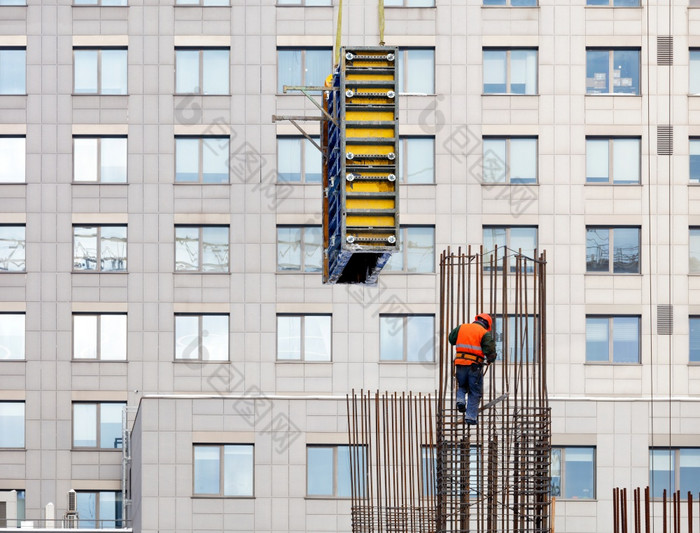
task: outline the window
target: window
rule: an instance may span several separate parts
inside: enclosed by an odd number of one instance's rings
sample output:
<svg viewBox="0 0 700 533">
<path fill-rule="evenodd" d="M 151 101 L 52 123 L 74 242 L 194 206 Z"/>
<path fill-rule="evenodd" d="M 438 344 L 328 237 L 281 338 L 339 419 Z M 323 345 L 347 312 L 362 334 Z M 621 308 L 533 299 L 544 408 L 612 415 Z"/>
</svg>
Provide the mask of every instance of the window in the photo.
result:
<svg viewBox="0 0 700 533">
<path fill-rule="evenodd" d="M 278 50 L 278 93 L 283 93 L 284 85 L 295 86 L 305 85 L 310 86 L 323 86 L 328 75 L 332 73 L 332 50 L 328 48 L 309 48 L 303 49 L 282 48 Z"/>
<path fill-rule="evenodd" d="M 0 95 L 22 95 L 26 94 L 26 48 L 0 48 Z M 24 5 L 23 3 L 16 5 Z"/>
<path fill-rule="evenodd" d="M 401 251 L 393 253 L 389 261 L 385 264 L 384 271 L 391 272 L 416 273 L 433 273 L 435 270 L 435 230 L 434 226 L 405 226 L 400 228 L 401 246 Z"/>
<path fill-rule="evenodd" d="M 0 227 L 0 272 L 25 272 L 25 225 L 4 225 Z"/>
<path fill-rule="evenodd" d="M 229 272 L 229 226 L 175 226 L 175 270 L 179 272 Z"/>
<path fill-rule="evenodd" d="M 80 360 L 125 361 L 127 357 L 127 314 L 73 314 L 73 359 Z"/>
<path fill-rule="evenodd" d="M 5 360 L 25 360 L 25 313 L 0 313 L 0 361 Z"/>
<path fill-rule="evenodd" d="M 122 183 L 127 183 L 127 136 L 79 137 L 75 136 L 73 140 L 74 155 L 73 160 L 73 179 L 77 182 Z"/>
<path fill-rule="evenodd" d="M 254 459 L 254 447 L 250 444 L 202 445 L 196 444 L 194 448 L 194 495 L 198 496 L 253 497 Z"/>
<path fill-rule="evenodd" d="M 595 447 L 553 447 L 551 454 L 551 496 L 567 499 L 595 499 Z"/>
<path fill-rule="evenodd" d="M 503 266 L 503 261 L 506 252 L 505 246 L 512 252 L 516 252 L 520 250 L 524 256 L 534 259 L 536 250 L 538 246 L 538 228 L 535 226 L 483 226 L 483 244 L 484 250 L 487 254 L 484 259 L 487 265 L 487 269 L 491 268 L 489 265 L 492 258 L 498 270 L 502 270 Z M 515 272 L 517 265 L 517 261 L 514 253 L 509 253 L 510 260 L 509 260 L 511 272 Z M 529 263 L 526 268 L 530 271 L 532 271 L 533 264 Z M 498 246 L 498 256 L 493 254 Z"/>
<path fill-rule="evenodd" d="M 229 6 L 230 4 L 229 0 L 176 0 L 176 5 L 187 5 L 202 6 L 206 7 L 211 6 Z"/>
<path fill-rule="evenodd" d="M 587 0 L 586 4 L 589 6 L 603 6 L 624 7 L 636 7 L 640 6 L 639 0 Z"/>
<path fill-rule="evenodd" d="M 586 183 L 600 183 L 620 185 L 640 183 L 641 138 L 610 137 L 606 138 L 594 137 L 587 137 L 586 142 Z"/>
<path fill-rule="evenodd" d="M 690 317 L 689 340 L 689 362 L 700 362 L 700 317 Z"/>
<path fill-rule="evenodd" d="M 586 316 L 586 362 L 621 363 L 640 363 L 640 316 Z"/>
<path fill-rule="evenodd" d="M 700 183 L 700 138 L 690 138 L 689 157 L 689 175 L 691 183 Z"/>
<path fill-rule="evenodd" d="M 359 471 L 364 471 L 365 456 L 366 454 L 365 447 L 356 447 L 337 445 L 307 445 L 307 497 L 348 498 L 352 497 L 351 476 L 351 453 L 357 454 L 356 460 L 360 466 Z M 361 494 L 365 491 L 363 485 L 358 489 Z"/>
<path fill-rule="evenodd" d="M 24 0 L 0 0 L 0 6 L 13 5 L 26 5 L 26 1 Z"/>
<path fill-rule="evenodd" d="M 179 48 L 175 50 L 176 75 L 175 92 L 178 94 L 229 95 L 229 48 L 187 49 Z"/>
<path fill-rule="evenodd" d="M 127 48 L 109 48 L 93 49 L 75 48 L 74 53 L 74 94 L 127 95 Z"/>
<path fill-rule="evenodd" d="M 277 6 L 304 6 L 308 7 L 315 6 L 332 6 L 332 0 L 277 0 Z"/>
<path fill-rule="evenodd" d="M 24 402 L 12 402 L 0 401 L 0 448 L 24 448 L 25 444 L 25 406 Z"/>
<path fill-rule="evenodd" d="M 537 142 L 537 137 L 484 137 L 483 142 L 483 183 L 497 183 L 528 184 L 537 182 L 537 169 L 538 165 Z"/>
<path fill-rule="evenodd" d="M 96 492 L 76 491 L 77 509 L 79 518 L 78 523 L 79 528 L 101 529 L 108 528 L 122 528 L 123 509 L 122 504 L 122 495 L 121 491 L 102 491 Z"/>
<path fill-rule="evenodd" d="M 650 487 L 652 494 L 652 498 L 662 498 L 664 489 L 670 499 L 670 493 L 679 490 L 682 498 L 687 498 L 688 491 L 696 495 L 700 490 L 700 448 L 667 448 L 663 449 L 654 448 L 650 450 Z"/>
<path fill-rule="evenodd" d="M 74 271 L 117 272 L 125 272 L 127 268 L 127 226 L 73 226 L 74 238 Z"/>
<path fill-rule="evenodd" d="M 531 362 L 535 361 L 535 353 L 537 349 L 538 333 L 535 328 L 535 317 L 529 314 L 526 319 L 516 321 L 516 316 L 508 316 L 508 345 L 507 349 L 508 357 L 508 362 L 513 362 L 526 361 Z M 496 314 L 494 324 L 494 330 L 492 333 L 496 344 L 497 360 L 502 362 L 505 348 L 504 344 L 505 332 L 503 326 L 503 317 Z"/>
<path fill-rule="evenodd" d="M 412 184 L 431 184 L 435 182 L 434 176 L 435 172 L 435 137 L 401 137 L 399 143 L 399 178 L 401 183 Z"/>
<path fill-rule="evenodd" d="M 26 499 L 25 490 L 0 490 L 0 528 L 21 528 L 21 522 L 26 519 Z M 16 516 L 11 520 L 7 518 L 8 512 L 8 508 L 16 509 Z"/>
<path fill-rule="evenodd" d="M 322 256 L 323 252 L 322 237 L 322 228 L 318 226 L 277 226 L 277 271 L 320 272 L 322 268 Z"/>
<path fill-rule="evenodd" d="M 537 6 L 537 0 L 484 0 L 483 3 L 484 6 L 498 6 L 521 7 L 530 7 Z"/>
<path fill-rule="evenodd" d="M 435 5 L 434 0 L 384 0 L 384 7 L 434 7 Z"/>
<path fill-rule="evenodd" d="M 587 57 L 586 74 L 586 94 L 621 94 L 640 95 L 640 49 L 595 49 L 589 48 L 586 52 Z"/>
<path fill-rule="evenodd" d="M 86 5 L 115 6 L 127 6 L 127 0 L 73 0 L 73 5 L 78 6 L 82 5 Z"/>
<path fill-rule="evenodd" d="M 586 268 L 587 272 L 599 272 L 619 274 L 628 273 L 640 273 L 640 228 L 636 227 L 587 227 L 587 235 Z M 609 258 L 609 251 L 612 247 L 613 253 L 613 262 Z"/>
<path fill-rule="evenodd" d="M 331 361 L 331 315 L 319 315 L 307 314 L 305 315 L 277 315 L 277 359 L 281 361 Z"/>
<path fill-rule="evenodd" d="M 520 49 L 515 48 L 511 49 L 483 49 L 483 90 L 485 94 L 515 94 L 532 95 L 537 94 L 538 62 L 538 49 Z"/>
<path fill-rule="evenodd" d="M 432 48 L 407 48 L 399 50 L 399 91 L 408 93 L 435 94 L 435 50 Z"/>
<path fill-rule="evenodd" d="M 126 403 L 81 403 L 75 402 L 73 406 L 73 448 L 122 449 L 122 411 Z"/>
<path fill-rule="evenodd" d="M 700 94 L 700 49 L 689 49 L 689 94 L 694 95 Z"/>
<path fill-rule="evenodd" d="M 26 167 L 26 136 L 0 136 L 0 183 L 22 183 L 26 181 L 25 175 Z"/>
<path fill-rule="evenodd" d="M 176 160 L 175 165 L 175 182 L 180 183 L 201 183 L 206 184 L 229 183 L 230 137 L 175 137 L 175 143 Z"/>
<path fill-rule="evenodd" d="M 322 158 L 321 153 L 309 140 L 302 137 L 277 137 L 277 159 L 278 181 L 283 182 L 321 183 L 322 175 Z M 319 145 L 320 139 L 315 136 L 314 141 Z"/>
<path fill-rule="evenodd" d="M 204 314 L 200 315 L 178 314 L 175 318 L 175 360 L 213 361 L 229 361 L 229 315 L 221 314 Z"/>
<path fill-rule="evenodd" d="M 434 362 L 434 356 L 435 346 L 434 315 L 380 315 L 380 361 L 426 362 Z"/>
<path fill-rule="evenodd" d="M 691 227 L 689 231 L 689 272 L 692 274 L 700 273 L 700 227 Z"/>
</svg>

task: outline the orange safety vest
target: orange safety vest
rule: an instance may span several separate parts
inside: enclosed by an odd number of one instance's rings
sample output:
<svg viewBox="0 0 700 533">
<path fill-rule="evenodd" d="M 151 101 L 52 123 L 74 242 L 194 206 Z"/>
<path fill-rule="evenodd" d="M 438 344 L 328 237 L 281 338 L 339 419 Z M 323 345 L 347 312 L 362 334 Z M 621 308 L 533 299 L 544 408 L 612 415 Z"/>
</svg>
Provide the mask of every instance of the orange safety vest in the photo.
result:
<svg viewBox="0 0 700 533">
<path fill-rule="evenodd" d="M 481 340 L 487 331 L 480 325 L 471 323 L 469 324 L 463 324 L 458 331 L 457 340 L 455 345 L 457 352 L 455 360 L 455 365 L 470 365 L 475 363 L 482 364 L 484 361 L 484 356 L 481 345 Z"/>
</svg>

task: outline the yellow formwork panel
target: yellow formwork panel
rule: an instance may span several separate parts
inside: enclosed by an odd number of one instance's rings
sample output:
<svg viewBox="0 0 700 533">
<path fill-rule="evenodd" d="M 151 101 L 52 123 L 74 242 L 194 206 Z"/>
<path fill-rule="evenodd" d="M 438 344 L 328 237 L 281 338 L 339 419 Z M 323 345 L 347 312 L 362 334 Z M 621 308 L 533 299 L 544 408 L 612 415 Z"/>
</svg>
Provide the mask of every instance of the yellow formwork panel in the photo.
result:
<svg viewBox="0 0 700 533">
<path fill-rule="evenodd" d="M 390 74 L 349 74 L 345 77 L 347 81 L 394 81 L 394 76 Z"/>
<path fill-rule="evenodd" d="M 347 209 L 375 209 L 379 210 L 392 209 L 395 207 L 395 203 L 393 199 L 378 199 L 362 198 L 360 199 L 346 199 L 346 205 Z"/>
<path fill-rule="evenodd" d="M 394 128 L 346 128 L 346 138 L 390 138 L 394 137 Z"/>
<path fill-rule="evenodd" d="M 382 68 L 393 67 L 393 64 L 391 64 L 387 61 L 375 61 L 353 60 L 353 67 L 363 67 L 378 68 Z"/>
<path fill-rule="evenodd" d="M 346 114 L 346 121 L 361 121 L 365 120 L 380 121 L 394 121 L 394 113 L 390 111 L 379 112 L 357 111 L 348 111 Z"/>
<path fill-rule="evenodd" d="M 354 181 L 352 182 L 346 182 L 346 191 L 351 192 L 391 192 L 395 191 L 395 187 L 394 182 L 384 181 Z"/>
<path fill-rule="evenodd" d="M 348 215 L 346 218 L 346 226 L 354 226 L 356 227 L 360 226 L 369 227 L 393 227 L 395 224 L 394 216 L 383 216 L 379 215 L 375 216 L 367 215 Z"/>
<path fill-rule="evenodd" d="M 356 145 L 346 144 L 346 152 L 351 152 L 356 155 L 373 154 L 380 154 L 382 155 L 392 153 L 394 152 L 394 145 Z"/>
</svg>

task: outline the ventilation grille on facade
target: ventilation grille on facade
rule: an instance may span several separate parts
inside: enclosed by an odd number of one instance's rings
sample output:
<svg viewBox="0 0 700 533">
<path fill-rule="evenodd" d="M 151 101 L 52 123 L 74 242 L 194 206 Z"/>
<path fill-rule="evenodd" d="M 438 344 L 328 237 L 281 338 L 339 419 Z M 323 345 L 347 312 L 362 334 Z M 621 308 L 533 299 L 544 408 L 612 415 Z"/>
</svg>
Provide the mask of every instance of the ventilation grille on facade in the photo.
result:
<svg viewBox="0 0 700 533">
<path fill-rule="evenodd" d="M 673 66 L 673 36 L 657 36 L 657 65 L 662 66 Z"/>
<path fill-rule="evenodd" d="M 673 126 L 669 125 L 658 125 L 657 130 L 657 155 L 673 155 Z"/>
<path fill-rule="evenodd" d="M 657 335 L 673 335 L 673 305 L 657 305 Z"/>
</svg>

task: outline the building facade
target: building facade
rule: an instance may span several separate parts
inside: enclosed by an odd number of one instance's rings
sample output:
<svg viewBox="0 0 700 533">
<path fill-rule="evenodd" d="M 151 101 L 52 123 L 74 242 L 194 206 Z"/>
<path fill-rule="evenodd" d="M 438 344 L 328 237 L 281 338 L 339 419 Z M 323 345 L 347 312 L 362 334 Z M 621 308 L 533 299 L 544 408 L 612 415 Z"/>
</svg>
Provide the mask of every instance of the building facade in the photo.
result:
<svg viewBox="0 0 700 533">
<path fill-rule="evenodd" d="M 380 27 L 376 1 L 350 0 L 343 4 L 342 43 L 375 46 L 383 30 L 386 44 L 399 47 L 402 252 L 384 269 L 377 286 L 321 285 L 321 156 L 290 122 L 272 122 L 272 115 L 320 115 L 309 98 L 282 90 L 284 85 L 320 85 L 332 69 L 337 0 L 58 0 L 0 0 L 0 510 L 40 524 L 51 501 L 60 520 L 68 509 L 68 490 L 75 490 L 81 527 L 122 527 L 125 513 L 134 531 L 350 531 L 345 395 L 355 389 L 431 393 L 437 387 L 438 254 L 448 246 L 481 245 L 548 251 L 548 383 L 551 404 L 556 531 L 610 532 L 613 486 L 700 491 L 700 14 L 698 0 L 663 2 L 640 0 L 483 0 L 385 0 L 385 26 Z M 126 405 L 131 432 L 130 505 L 123 501 L 122 412 Z M 313 138 L 319 135 L 318 120 L 303 126 Z"/>
</svg>

